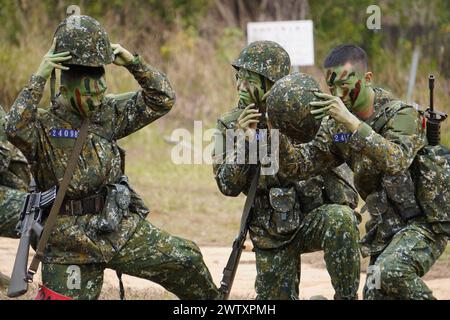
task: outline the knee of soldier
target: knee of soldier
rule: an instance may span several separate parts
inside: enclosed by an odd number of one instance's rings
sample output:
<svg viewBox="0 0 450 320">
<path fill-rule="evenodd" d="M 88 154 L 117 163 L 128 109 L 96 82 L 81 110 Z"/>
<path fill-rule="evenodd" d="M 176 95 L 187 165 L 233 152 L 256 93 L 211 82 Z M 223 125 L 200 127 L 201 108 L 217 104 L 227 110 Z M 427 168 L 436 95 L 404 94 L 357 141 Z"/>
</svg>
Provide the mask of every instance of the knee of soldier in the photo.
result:
<svg viewBox="0 0 450 320">
<path fill-rule="evenodd" d="M 61 295 L 77 300 L 97 300 L 100 294 L 103 282 L 103 266 L 99 264 L 71 265 L 55 264 L 50 264 L 44 263 L 42 266 L 42 277 L 43 285 L 48 289 L 55 292 L 56 296 Z"/>
<path fill-rule="evenodd" d="M 357 220 L 354 211 L 349 206 L 341 205 L 334 204 L 329 206 L 329 211 L 326 217 L 326 221 L 328 228 L 334 231 L 333 237 L 334 236 L 341 234 L 351 235 L 352 237 L 356 237 L 359 233 L 357 226 Z"/>
<path fill-rule="evenodd" d="M 176 254 L 177 256 L 181 257 L 182 264 L 186 267 L 191 268 L 195 268 L 203 264 L 203 257 L 199 247 L 193 242 L 189 240 L 183 240 L 185 241 L 184 245 L 180 248 Z"/>
<path fill-rule="evenodd" d="M 396 259 L 387 258 L 376 262 L 374 266 L 374 274 L 379 274 L 380 282 L 381 289 L 386 292 L 393 292 L 399 289 L 403 288 L 407 285 L 411 275 L 407 267 L 400 261 Z"/>
</svg>

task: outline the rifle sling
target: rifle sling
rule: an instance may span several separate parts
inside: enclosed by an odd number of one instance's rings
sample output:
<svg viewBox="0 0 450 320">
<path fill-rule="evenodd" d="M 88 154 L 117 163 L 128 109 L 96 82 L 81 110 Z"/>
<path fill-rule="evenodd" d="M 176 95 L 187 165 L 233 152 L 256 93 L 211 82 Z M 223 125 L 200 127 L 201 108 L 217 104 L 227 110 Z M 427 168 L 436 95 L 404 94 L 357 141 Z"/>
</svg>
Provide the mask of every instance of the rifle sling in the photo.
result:
<svg viewBox="0 0 450 320">
<path fill-rule="evenodd" d="M 89 119 L 84 119 L 79 132 L 79 135 L 76 141 L 68 162 L 63 178 L 61 182 L 54 202 L 51 209 L 38 244 L 38 246 L 28 271 L 28 276 L 30 281 L 35 273 L 39 267 L 39 263 L 43 260 L 45 247 L 47 243 L 64 199 L 68 187 L 70 183 L 77 165 L 79 156 L 88 134 Z"/>
<path fill-rule="evenodd" d="M 50 81 L 50 82 L 51 102 L 53 106 L 55 103 L 55 95 L 56 77 L 56 72 L 54 68 L 51 74 Z"/>
<path fill-rule="evenodd" d="M 256 173 L 251 182 L 245 203 L 242 218 L 241 216 L 240 230 L 240 234 L 241 234 L 245 233 L 248 228 L 248 221 L 249 217 L 254 201 L 259 180 L 260 174 L 260 165 L 258 165 L 256 169 Z"/>
<path fill-rule="evenodd" d="M 258 184 L 260 175 L 260 165 L 258 165 L 254 176 L 251 182 L 245 203 L 241 219 L 239 235 L 234 241 L 232 251 L 225 267 L 223 271 L 223 276 L 220 289 L 218 290 L 224 294 L 224 298 L 227 299 L 231 290 L 238 264 L 240 259 L 241 253 L 243 248 L 241 242 L 245 241 L 245 239 L 248 229 L 248 225 L 250 218 Z"/>
</svg>

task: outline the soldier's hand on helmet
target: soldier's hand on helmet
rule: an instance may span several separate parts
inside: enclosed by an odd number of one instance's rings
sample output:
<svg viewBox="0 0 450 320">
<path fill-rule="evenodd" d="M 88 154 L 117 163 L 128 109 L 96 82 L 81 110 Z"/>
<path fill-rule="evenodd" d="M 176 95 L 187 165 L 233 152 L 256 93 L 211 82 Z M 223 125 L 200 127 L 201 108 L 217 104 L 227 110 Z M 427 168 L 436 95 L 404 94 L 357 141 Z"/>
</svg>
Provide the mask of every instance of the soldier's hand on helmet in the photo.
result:
<svg viewBox="0 0 450 320">
<path fill-rule="evenodd" d="M 113 52 L 115 56 L 115 58 L 113 62 L 115 65 L 122 66 L 126 65 L 130 63 L 135 59 L 134 55 L 124 48 L 119 44 L 112 44 L 111 42 L 111 47 L 113 48 Z"/>
<path fill-rule="evenodd" d="M 63 66 L 62 63 L 71 59 L 72 57 L 68 51 L 55 54 L 54 52 L 56 47 L 56 38 L 54 38 L 52 45 L 50 49 L 44 57 L 40 65 L 36 74 L 46 79 L 50 76 L 52 72 L 55 68 L 63 70 L 69 70 L 69 67 Z"/>
<path fill-rule="evenodd" d="M 250 104 L 245 108 L 241 114 L 238 119 L 237 126 L 236 128 L 244 131 L 246 140 L 253 141 L 256 134 L 256 129 L 257 125 L 260 121 L 260 116 L 261 118 L 262 113 L 260 113 L 258 109 L 255 109 L 255 104 Z"/>
<path fill-rule="evenodd" d="M 328 115 L 335 119 L 337 122 L 341 123 L 348 129 L 352 132 L 357 129 L 361 122 L 358 118 L 349 111 L 340 98 L 332 95 L 318 92 L 313 93 L 324 101 L 315 101 L 310 103 L 310 107 L 316 108 L 310 112 L 315 116 L 315 119 L 320 119 Z"/>
</svg>

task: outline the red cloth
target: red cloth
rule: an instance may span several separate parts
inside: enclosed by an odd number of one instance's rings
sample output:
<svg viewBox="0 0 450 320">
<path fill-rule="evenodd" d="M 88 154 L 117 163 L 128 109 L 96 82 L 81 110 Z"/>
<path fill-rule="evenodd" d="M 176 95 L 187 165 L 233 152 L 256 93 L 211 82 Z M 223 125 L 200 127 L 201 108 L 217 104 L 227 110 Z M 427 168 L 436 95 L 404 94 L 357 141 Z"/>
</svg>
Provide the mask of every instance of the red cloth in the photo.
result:
<svg viewBox="0 0 450 320">
<path fill-rule="evenodd" d="M 35 298 L 35 300 L 73 300 L 72 298 L 62 295 L 56 292 L 49 289 L 42 285 L 39 285 L 39 290 L 37 295 Z"/>
</svg>

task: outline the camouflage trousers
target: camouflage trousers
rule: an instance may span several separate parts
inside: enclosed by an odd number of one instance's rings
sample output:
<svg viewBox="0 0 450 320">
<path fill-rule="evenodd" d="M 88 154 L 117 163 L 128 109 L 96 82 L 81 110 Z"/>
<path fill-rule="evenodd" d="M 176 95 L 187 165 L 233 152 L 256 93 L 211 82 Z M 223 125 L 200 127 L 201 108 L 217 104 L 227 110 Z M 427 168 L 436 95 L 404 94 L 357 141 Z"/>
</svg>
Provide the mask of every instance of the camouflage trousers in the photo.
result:
<svg viewBox="0 0 450 320">
<path fill-rule="evenodd" d="M 19 219 L 21 211 L 25 202 L 26 198 L 26 193 L 21 191 L 3 186 L 0 186 L 0 237 L 19 238 L 15 231 L 15 227 Z"/>
<path fill-rule="evenodd" d="M 157 228 L 143 219 L 137 227 L 136 231 L 121 250 L 114 256 L 112 260 L 105 264 L 66 265 L 60 264 L 43 264 L 42 271 L 43 282 L 46 287 L 60 294 L 76 299 L 86 300 L 97 299 L 100 295 L 103 282 L 103 274 L 105 267 L 125 274 L 146 279 L 159 284 L 182 299 L 216 299 L 221 297 L 204 262 L 200 250 L 193 242 L 173 236 L 164 231 Z"/>
<path fill-rule="evenodd" d="M 356 299 L 359 285 L 360 269 L 359 239 L 358 222 L 352 209 L 342 205 L 330 204 L 332 205 L 323 205 L 307 214 L 295 238 L 287 245 L 280 248 L 268 250 L 255 249 L 257 274 L 255 286 L 258 299 L 272 299 L 277 300 L 298 299 L 301 268 L 301 254 L 323 250 L 327 269 L 330 276 L 336 299 Z"/>
<path fill-rule="evenodd" d="M 414 300 L 435 299 L 431 291 L 421 278 L 429 271 L 432 266 L 444 251 L 447 243 L 447 238 L 443 235 L 439 235 L 433 232 L 429 224 L 425 222 L 415 221 L 409 224 L 395 235 L 390 243 L 382 253 L 377 257 L 372 257 L 371 264 L 366 281 L 364 291 L 364 299 L 373 300 L 380 300 L 403 299 Z"/>
</svg>

